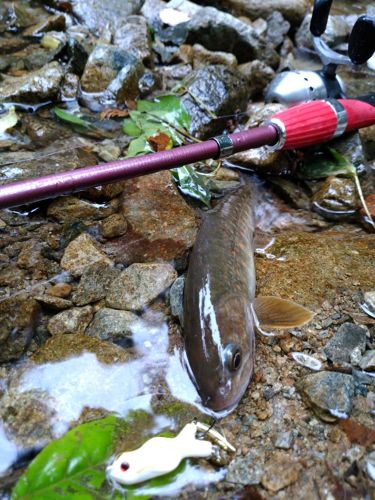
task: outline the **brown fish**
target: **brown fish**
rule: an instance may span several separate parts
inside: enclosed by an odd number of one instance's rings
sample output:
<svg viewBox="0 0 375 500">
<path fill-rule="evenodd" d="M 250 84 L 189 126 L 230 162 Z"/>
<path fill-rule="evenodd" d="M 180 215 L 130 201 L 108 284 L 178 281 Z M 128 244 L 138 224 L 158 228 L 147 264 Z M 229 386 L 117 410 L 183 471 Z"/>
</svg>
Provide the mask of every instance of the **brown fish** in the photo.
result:
<svg viewBox="0 0 375 500">
<path fill-rule="evenodd" d="M 260 297 L 255 300 L 255 289 L 256 283 L 253 250 L 254 218 L 253 220 L 250 185 L 245 185 L 228 196 L 212 210 L 205 215 L 190 258 L 184 293 L 184 336 L 187 361 L 190 373 L 205 406 L 216 412 L 229 411 L 235 407 L 243 395 L 250 381 L 253 372 L 255 348 L 255 325 L 265 325 L 270 328 L 288 328 L 302 325 L 311 319 L 312 313 L 306 309 L 292 302 L 273 297 Z"/>
</svg>

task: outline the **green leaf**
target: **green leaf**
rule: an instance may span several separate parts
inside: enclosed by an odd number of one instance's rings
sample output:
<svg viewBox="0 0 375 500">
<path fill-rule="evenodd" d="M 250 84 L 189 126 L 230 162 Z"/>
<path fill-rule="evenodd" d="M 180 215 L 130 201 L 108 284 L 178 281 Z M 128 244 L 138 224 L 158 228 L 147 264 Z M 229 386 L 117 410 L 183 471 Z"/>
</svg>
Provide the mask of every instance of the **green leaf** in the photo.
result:
<svg viewBox="0 0 375 500">
<path fill-rule="evenodd" d="M 145 134 L 142 134 L 141 136 L 131 141 L 129 145 L 126 157 L 128 157 L 127 158 L 136 156 L 140 154 L 144 154 L 148 153 L 153 152 L 151 145 L 149 143 Z"/>
<path fill-rule="evenodd" d="M 314 180 L 329 177 L 327 176 L 344 175 L 348 175 L 353 176 L 356 172 L 355 167 L 342 155 L 333 148 L 326 148 L 322 151 L 316 152 L 308 156 L 307 157 L 303 166 L 298 171 L 299 176 L 306 180 Z"/>
<path fill-rule="evenodd" d="M 11 106 L 6 113 L 0 115 L 0 134 L 4 132 L 8 129 L 13 127 L 17 124 L 18 118 L 16 114 L 15 107 Z"/>
<path fill-rule="evenodd" d="M 125 134 L 132 137 L 138 137 L 141 135 L 142 131 L 137 125 L 134 121 L 134 120 L 130 118 L 125 118 L 127 119 L 124 119 L 122 128 L 124 133 Z"/>
<path fill-rule="evenodd" d="M 172 174 L 180 189 L 183 193 L 187 195 L 195 198 L 203 202 L 206 206 L 210 206 L 211 193 L 209 189 L 206 184 L 204 176 L 200 175 L 196 171 L 193 166 L 184 166 L 172 170 Z"/>
<path fill-rule="evenodd" d="M 188 130 L 190 126 L 190 117 L 180 100 L 176 95 L 166 95 L 159 97 L 152 102 L 144 100 L 138 101 L 137 110 L 151 113 L 156 116 L 163 119 L 171 124 Z"/>
<path fill-rule="evenodd" d="M 94 498 L 92 492 L 99 491 L 106 483 L 105 464 L 113 452 L 117 434 L 121 426 L 121 420 L 113 416 L 102 419 L 82 424 L 70 431 L 61 438 L 49 444 L 33 461 L 16 485 L 12 493 L 11 499 L 35 499 L 54 500 L 60 498 L 72 498 L 89 499 Z"/>
<path fill-rule="evenodd" d="M 75 115 L 58 108 L 53 108 L 53 110 L 57 117 L 62 120 L 70 124 L 86 128 L 92 127 L 90 126 L 92 125 L 81 118 Z"/>
</svg>

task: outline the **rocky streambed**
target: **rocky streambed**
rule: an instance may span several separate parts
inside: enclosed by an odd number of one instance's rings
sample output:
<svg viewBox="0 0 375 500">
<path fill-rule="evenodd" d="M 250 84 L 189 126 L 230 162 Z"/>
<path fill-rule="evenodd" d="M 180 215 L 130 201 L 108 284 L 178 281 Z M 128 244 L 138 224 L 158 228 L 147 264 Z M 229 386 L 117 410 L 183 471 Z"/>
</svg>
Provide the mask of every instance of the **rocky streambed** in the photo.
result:
<svg viewBox="0 0 375 500">
<path fill-rule="evenodd" d="M 0 490 L 6 499 L 34 456 L 77 425 L 115 416 L 125 418 L 124 431 L 112 445 L 113 454 L 137 446 L 146 439 L 164 430 L 176 432 L 195 417 L 211 424 L 213 418 L 205 413 L 183 364 L 183 325 L 182 292 L 189 251 L 193 245 L 205 205 L 181 193 L 169 172 L 160 173 L 94 188 L 81 193 L 0 211 Z M 262 148 L 235 155 L 217 169 L 209 187 L 217 197 L 240 185 L 239 167 L 246 168 L 255 192 L 257 293 L 292 299 L 315 311 L 312 323 L 270 338 L 258 334 L 254 378 L 238 408 L 214 425 L 237 448 L 234 454 L 223 454 L 220 465 L 203 460 L 191 461 L 167 484 L 131 493 L 150 497 L 203 498 L 372 498 L 375 490 L 375 235 L 363 211 L 352 176 L 329 175 L 317 180 L 302 175 L 315 152 L 274 153 Z M 310 1 L 231 1 L 193 2 L 177 0 L 115 1 L 52 0 L 33 2 L 3 2 L 0 7 L 0 122 L 13 108 L 17 120 L 0 131 L 0 184 L 125 158 L 132 137 L 122 133 L 123 119 L 135 109 L 137 101 L 171 93 L 179 96 L 191 119 L 187 137 L 203 139 L 216 133 L 255 126 L 281 108 L 278 104 L 263 105 L 264 89 L 281 67 L 317 68 L 308 31 Z M 329 144 L 355 166 L 370 210 L 374 216 L 374 127 Z M 374 13 L 371 3 L 352 4 L 336 1 L 325 37 L 332 48 L 344 48 L 356 16 L 363 12 Z M 370 64 L 355 71 L 341 70 L 350 95 L 374 91 L 374 70 Z M 111 498 L 111 484 L 104 479 L 100 485 L 85 484 L 87 498 Z M 66 120 L 57 117 L 54 106 L 70 114 Z M 112 453 L 97 465 L 102 474 Z"/>
</svg>

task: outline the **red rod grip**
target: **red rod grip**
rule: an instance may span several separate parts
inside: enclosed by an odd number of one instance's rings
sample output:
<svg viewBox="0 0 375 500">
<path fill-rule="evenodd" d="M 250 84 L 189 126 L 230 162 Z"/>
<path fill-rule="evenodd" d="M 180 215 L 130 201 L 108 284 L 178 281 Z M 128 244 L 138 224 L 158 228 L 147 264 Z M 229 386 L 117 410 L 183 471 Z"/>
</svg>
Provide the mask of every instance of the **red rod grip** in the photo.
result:
<svg viewBox="0 0 375 500">
<path fill-rule="evenodd" d="M 346 132 L 369 126 L 375 124 L 375 107 L 367 103 L 358 100 L 350 99 L 341 99 L 336 101 L 332 99 L 325 101 L 326 100 L 312 101 L 294 106 L 276 114 L 272 117 L 271 122 L 278 127 L 280 135 L 279 149 L 291 149 L 309 146 L 327 141 Z"/>
</svg>

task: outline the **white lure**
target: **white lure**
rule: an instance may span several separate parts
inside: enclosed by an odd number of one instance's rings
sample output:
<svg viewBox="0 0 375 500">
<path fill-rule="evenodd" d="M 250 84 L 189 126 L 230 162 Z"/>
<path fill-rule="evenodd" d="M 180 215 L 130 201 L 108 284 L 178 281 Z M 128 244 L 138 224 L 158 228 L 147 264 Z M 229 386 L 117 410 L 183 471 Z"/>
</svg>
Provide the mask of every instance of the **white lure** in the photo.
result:
<svg viewBox="0 0 375 500">
<path fill-rule="evenodd" d="M 107 469 L 110 479 L 118 483 L 125 485 L 130 485 L 142 482 L 168 473 L 176 469 L 182 460 L 189 457 L 204 458 L 211 457 L 214 453 L 215 445 L 207 440 L 199 439 L 195 436 L 198 430 L 204 430 L 210 434 L 218 443 L 222 448 L 235 451 L 233 447 L 216 431 L 211 430 L 207 425 L 196 422 L 191 422 L 186 425 L 175 438 L 159 437 L 153 437 L 136 450 L 122 453 Z"/>
</svg>

